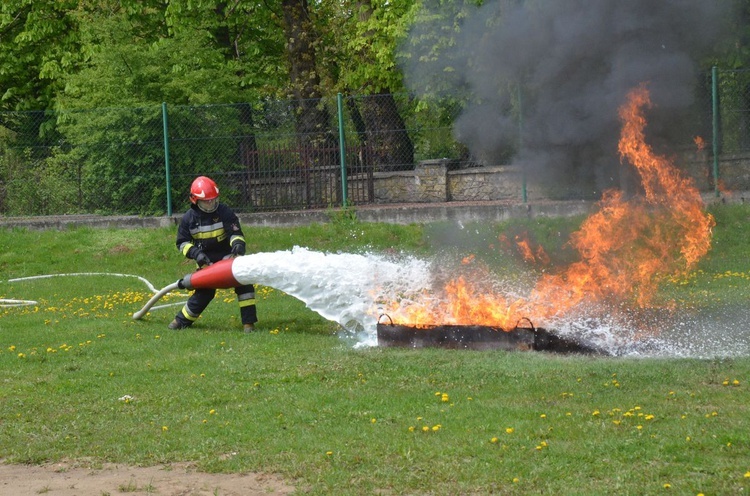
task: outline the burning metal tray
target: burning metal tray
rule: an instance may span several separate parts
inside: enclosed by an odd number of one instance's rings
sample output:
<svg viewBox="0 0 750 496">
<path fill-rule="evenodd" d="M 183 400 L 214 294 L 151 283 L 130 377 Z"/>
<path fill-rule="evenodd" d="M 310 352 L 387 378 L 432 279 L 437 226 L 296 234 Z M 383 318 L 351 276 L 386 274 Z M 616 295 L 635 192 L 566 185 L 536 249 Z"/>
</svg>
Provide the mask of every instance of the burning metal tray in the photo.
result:
<svg viewBox="0 0 750 496">
<path fill-rule="evenodd" d="M 603 352 L 587 344 L 559 336 L 542 328 L 518 326 L 508 331 L 499 327 L 472 325 L 445 325 L 411 326 L 391 323 L 383 323 L 379 321 L 377 325 L 377 337 L 378 345 L 384 347 L 409 347 L 413 348 L 434 347 L 481 350 L 500 349 L 512 351 L 546 351 L 562 353 L 603 354 Z"/>
</svg>

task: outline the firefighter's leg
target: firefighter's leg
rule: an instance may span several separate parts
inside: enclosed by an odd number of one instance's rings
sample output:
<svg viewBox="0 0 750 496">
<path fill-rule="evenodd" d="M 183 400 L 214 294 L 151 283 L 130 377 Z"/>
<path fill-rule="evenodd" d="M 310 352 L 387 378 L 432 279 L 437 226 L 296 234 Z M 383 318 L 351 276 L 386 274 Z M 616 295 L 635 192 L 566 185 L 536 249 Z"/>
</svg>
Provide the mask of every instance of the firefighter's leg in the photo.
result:
<svg viewBox="0 0 750 496">
<path fill-rule="evenodd" d="M 244 326 L 252 326 L 258 321 L 257 316 L 255 294 L 256 293 L 253 284 L 236 287 L 234 290 L 237 295 L 238 301 L 240 307 L 241 319 Z"/>
<path fill-rule="evenodd" d="M 181 310 L 176 316 L 172 324 L 170 324 L 170 328 L 174 328 L 173 324 L 180 326 L 178 328 L 188 327 L 194 323 L 212 300 L 215 297 L 216 289 L 196 289 Z"/>
</svg>

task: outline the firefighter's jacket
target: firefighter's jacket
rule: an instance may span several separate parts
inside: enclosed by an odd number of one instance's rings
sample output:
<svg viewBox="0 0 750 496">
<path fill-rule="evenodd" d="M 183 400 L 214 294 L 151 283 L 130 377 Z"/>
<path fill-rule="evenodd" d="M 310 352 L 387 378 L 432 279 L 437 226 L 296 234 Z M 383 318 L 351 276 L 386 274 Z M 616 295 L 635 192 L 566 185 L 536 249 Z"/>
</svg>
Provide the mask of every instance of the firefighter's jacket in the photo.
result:
<svg viewBox="0 0 750 496">
<path fill-rule="evenodd" d="M 194 260 L 200 251 L 204 252 L 212 262 L 216 262 L 230 254 L 232 245 L 239 242 L 246 244 L 239 220 L 233 210 L 224 204 L 220 203 L 217 209 L 211 213 L 202 212 L 195 204 L 184 214 L 179 224 L 176 241 L 177 248 L 185 256 Z"/>
</svg>

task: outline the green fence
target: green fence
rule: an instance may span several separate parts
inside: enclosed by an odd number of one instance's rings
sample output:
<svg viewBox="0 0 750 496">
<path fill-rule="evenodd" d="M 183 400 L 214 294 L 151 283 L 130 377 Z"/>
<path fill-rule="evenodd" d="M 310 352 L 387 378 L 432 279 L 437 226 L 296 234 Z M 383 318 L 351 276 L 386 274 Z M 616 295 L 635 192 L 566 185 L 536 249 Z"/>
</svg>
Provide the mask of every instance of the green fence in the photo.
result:
<svg viewBox="0 0 750 496">
<path fill-rule="evenodd" d="M 420 160 L 448 158 L 454 168 L 485 166 L 453 138 L 453 125 L 463 109 L 462 101 L 417 99 L 403 93 L 310 100 L 269 100 L 227 105 L 181 106 L 165 104 L 140 108 L 104 108 L 81 111 L 0 112 L 0 216 L 83 214 L 121 214 L 162 215 L 185 209 L 188 187 L 195 175 L 210 175 L 220 184 L 223 199 L 240 212 L 323 208 L 345 204 L 360 205 L 374 202 L 371 177 L 375 173 L 413 169 Z M 713 156 L 750 151 L 750 71 L 712 71 L 697 91 L 693 128 L 704 130 Z M 720 169 L 715 161 L 713 182 L 718 185 Z M 517 150 L 510 148 L 505 154 L 512 157 Z"/>
<path fill-rule="evenodd" d="M 451 126 L 461 109 L 459 102 L 415 100 L 405 95 L 390 94 L 301 101 L 265 101 L 226 105 L 183 106 L 165 105 L 139 108 L 113 108 L 60 112 L 0 112 L 0 215 L 119 214 L 162 215 L 184 207 L 189 184 L 196 175 L 211 175 L 221 186 L 223 199 L 240 211 L 265 211 L 327 207 L 372 202 L 371 191 L 343 189 L 347 175 L 411 169 L 420 160 L 437 156 L 463 160 L 469 155 L 451 136 Z"/>
</svg>

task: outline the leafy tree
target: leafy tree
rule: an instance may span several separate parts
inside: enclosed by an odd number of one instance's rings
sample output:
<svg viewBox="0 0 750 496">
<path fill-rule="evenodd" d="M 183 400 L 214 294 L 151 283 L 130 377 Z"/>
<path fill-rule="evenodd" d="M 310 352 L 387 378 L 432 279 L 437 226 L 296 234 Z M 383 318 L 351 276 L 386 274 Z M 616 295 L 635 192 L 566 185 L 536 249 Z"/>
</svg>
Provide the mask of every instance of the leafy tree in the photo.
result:
<svg viewBox="0 0 750 496">
<path fill-rule="evenodd" d="M 61 113 L 58 125 L 71 147 L 67 158 L 83 165 L 84 202 L 88 211 L 139 213 L 162 213 L 165 206 L 160 204 L 165 196 L 163 185 L 164 159 L 161 102 L 166 101 L 190 105 L 214 102 L 230 88 L 238 86 L 236 74 L 226 69 L 224 55 L 212 47 L 210 34 L 203 30 L 176 30 L 172 36 L 165 36 L 168 30 L 163 13 L 141 12 L 136 15 L 126 9 L 81 13 L 87 22 L 82 22 L 82 38 L 90 49 L 87 66 L 66 79 L 66 92 L 57 98 Z M 214 132 L 237 127 L 236 111 L 217 120 L 216 115 L 198 114 L 189 107 L 177 107 L 171 119 L 172 139 L 182 146 L 173 146 L 171 156 L 176 169 L 184 175 L 175 185 L 176 191 L 186 191 L 187 176 L 227 163 L 233 151 L 195 146 L 191 136 L 211 125 Z M 83 110 L 109 107 L 95 112 Z"/>
<path fill-rule="evenodd" d="M 0 110 L 39 110 L 48 108 L 61 88 L 62 79 L 66 74 L 75 70 L 81 60 L 80 46 L 74 14 L 79 2 L 74 0 L 4 0 L 0 6 L 0 65 L 3 69 L 0 73 Z"/>
<path fill-rule="evenodd" d="M 77 7 L 77 1 L 61 1 L 4 0 L 0 6 L 0 108 L 0 133 L 3 145 L 0 154 L 0 190 L 4 191 L 5 202 L 0 199 L 0 212 L 20 214 L 42 213 L 58 210 L 58 201 L 66 202 L 64 179 L 60 178 L 56 169 L 45 166 L 44 161 L 49 154 L 50 147 L 39 145 L 54 143 L 59 139 L 54 126 L 54 118 L 40 111 L 48 108 L 62 87 L 64 74 L 76 69 L 82 58 L 73 12 Z"/>
<path fill-rule="evenodd" d="M 412 5 L 412 1 L 386 2 L 367 0 L 355 0 L 352 4 L 355 22 L 346 46 L 356 63 L 348 65 L 353 68 L 342 75 L 345 84 L 369 95 L 360 99 L 348 101 L 355 123 L 359 123 L 360 130 L 357 134 L 365 152 L 363 156 L 365 165 L 372 166 L 377 170 L 397 170 L 414 168 L 414 147 L 393 95 L 394 89 L 402 90 L 403 84 L 400 72 L 396 70 L 395 54 L 398 43 L 406 34 L 405 23 Z"/>
</svg>

